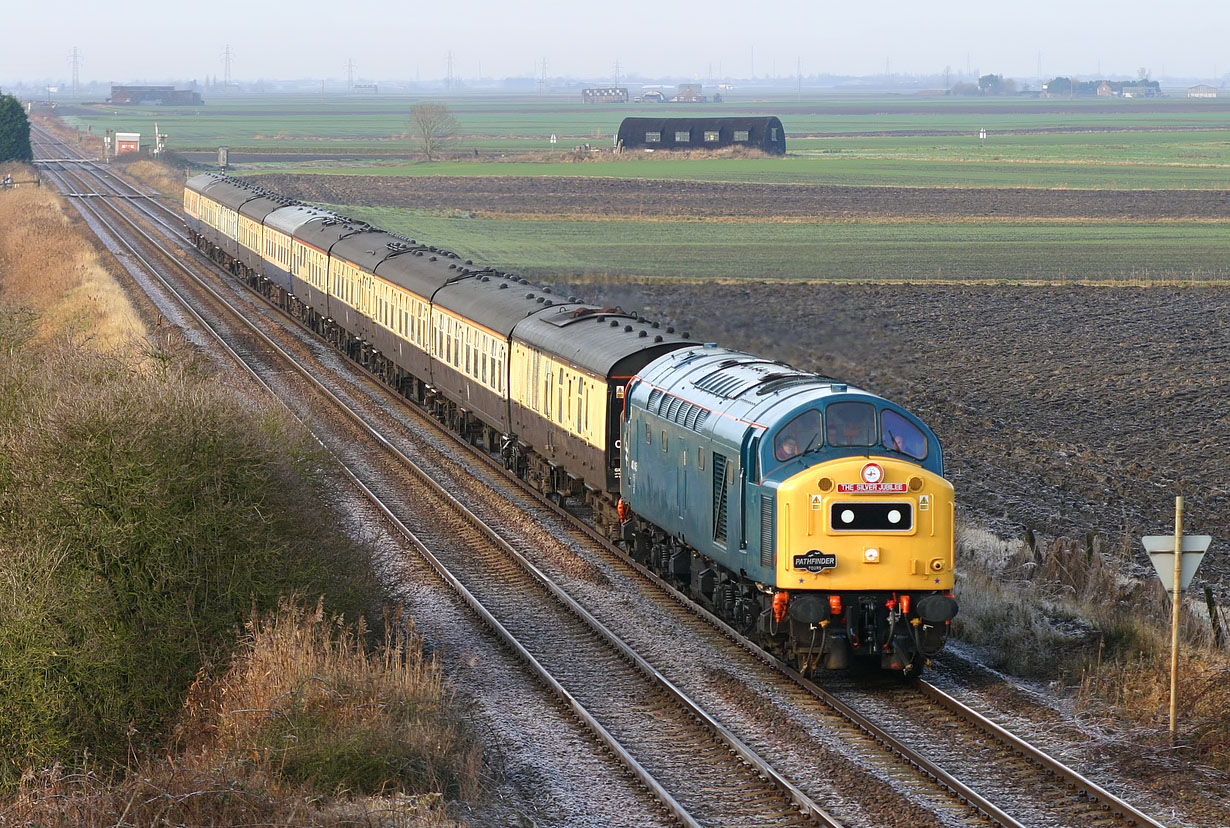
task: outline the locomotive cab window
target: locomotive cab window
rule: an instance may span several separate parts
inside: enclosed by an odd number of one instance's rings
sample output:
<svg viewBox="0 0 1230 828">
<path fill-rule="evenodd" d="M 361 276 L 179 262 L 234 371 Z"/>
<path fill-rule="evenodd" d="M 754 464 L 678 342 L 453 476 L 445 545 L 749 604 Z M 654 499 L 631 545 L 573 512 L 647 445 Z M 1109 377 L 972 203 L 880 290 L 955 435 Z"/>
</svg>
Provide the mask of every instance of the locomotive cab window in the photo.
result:
<svg viewBox="0 0 1230 828">
<path fill-rule="evenodd" d="M 774 440 L 774 457 L 780 462 L 785 462 L 797 456 L 817 448 L 821 445 L 821 414 L 816 409 L 802 413 L 781 428 Z"/>
<path fill-rule="evenodd" d="M 876 410 L 872 404 L 859 402 L 840 402 L 831 404 L 825 410 L 827 443 L 833 447 L 869 447 L 877 444 Z"/>
<path fill-rule="evenodd" d="M 921 430 L 902 415 L 890 410 L 884 410 L 881 414 L 882 445 L 886 449 L 899 452 L 920 460 L 925 459 L 928 452 L 927 438 Z"/>
</svg>

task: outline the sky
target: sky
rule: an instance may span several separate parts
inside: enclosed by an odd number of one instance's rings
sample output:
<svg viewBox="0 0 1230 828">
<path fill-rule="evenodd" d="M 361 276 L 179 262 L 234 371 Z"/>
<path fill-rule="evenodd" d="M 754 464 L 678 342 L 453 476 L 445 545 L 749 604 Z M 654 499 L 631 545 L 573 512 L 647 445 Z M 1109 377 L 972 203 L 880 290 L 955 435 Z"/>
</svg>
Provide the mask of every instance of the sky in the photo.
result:
<svg viewBox="0 0 1230 828">
<path fill-rule="evenodd" d="M 1004 3 L 985 0 L 845 2 L 782 0 L 772 3 L 745 2 L 669 3 L 635 0 L 611 3 L 474 1 L 422 3 L 369 0 L 354 3 L 299 0 L 292 5 L 221 0 L 207 4 L 130 0 L 124 4 L 88 3 L 61 14 L 35 3 L 21 3 L 5 12 L 6 29 L 23 35 L 6 37 L 0 55 L 0 83 L 46 83 L 71 79 L 71 51 L 79 49 L 81 81 L 137 82 L 223 78 L 225 49 L 230 46 L 232 78 L 238 81 L 345 78 L 347 60 L 353 60 L 357 80 L 431 80 L 445 77 L 450 53 L 455 78 L 538 76 L 565 77 L 610 84 L 618 77 L 709 79 L 807 75 L 940 75 L 948 67 L 954 80 L 969 72 L 1029 79 L 1059 75 L 1123 77 L 1146 67 L 1151 75 L 1211 79 L 1230 72 L 1230 2 L 1177 0 L 1165 4 L 1128 0 L 1108 4 L 1063 0 Z"/>
</svg>

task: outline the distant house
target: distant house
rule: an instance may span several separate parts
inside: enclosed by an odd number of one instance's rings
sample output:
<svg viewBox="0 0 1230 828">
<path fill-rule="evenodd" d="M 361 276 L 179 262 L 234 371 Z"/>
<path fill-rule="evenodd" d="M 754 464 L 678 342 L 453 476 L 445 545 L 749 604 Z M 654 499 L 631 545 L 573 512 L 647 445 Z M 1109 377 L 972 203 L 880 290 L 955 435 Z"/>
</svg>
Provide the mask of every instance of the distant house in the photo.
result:
<svg viewBox="0 0 1230 828">
<path fill-rule="evenodd" d="M 587 88 L 582 90 L 582 97 L 583 103 L 627 103 L 629 99 L 628 89 L 619 87 L 603 87 L 601 88 Z"/>
<path fill-rule="evenodd" d="M 1187 97 L 1192 98 L 1217 98 L 1219 92 L 1218 88 L 1210 85 L 1201 84 L 1192 87 L 1187 90 Z"/>
<path fill-rule="evenodd" d="M 112 85 L 111 94 L 106 103 L 113 104 L 148 104 L 197 106 L 203 103 L 200 94 L 191 90 L 177 90 L 172 86 L 134 86 Z"/>
<path fill-rule="evenodd" d="M 1155 81 L 1152 85 L 1126 85 L 1122 87 L 1121 94 L 1123 98 L 1155 97 L 1161 95 Z"/>
<path fill-rule="evenodd" d="M 1114 96 L 1115 93 L 1111 85 L 1107 81 L 1102 81 L 1098 86 L 1096 92 L 1096 96 L 1105 97 Z"/>
<path fill-rule="evenodd" d="M 657 118 L 635 117 L 625 118 L 618 131 L 617 144 L 627 149 L 701 150 L 733 146 L 745 146 L 758 149 L 770 154 L 784 155 L 786 150 L 784 129 L 780 120 L 774 116 L 751 116 L 745 117 L 697 118 Z"/>
<path fill-rule="evenodd" d="M 665 102 L 666 98 L 662 92 L 658 90 L 649 90 L 642 93 L 641 100 L 644 102 Z"/>
<path fill-rule="evenodd" d="M 672 102 L 693 103 L 701 103 L 706 102 L 707 98 L 702 94 L 702 84 L 687 83 L 678 85 L 676 95 L 671 99 Z"/>
</svg>

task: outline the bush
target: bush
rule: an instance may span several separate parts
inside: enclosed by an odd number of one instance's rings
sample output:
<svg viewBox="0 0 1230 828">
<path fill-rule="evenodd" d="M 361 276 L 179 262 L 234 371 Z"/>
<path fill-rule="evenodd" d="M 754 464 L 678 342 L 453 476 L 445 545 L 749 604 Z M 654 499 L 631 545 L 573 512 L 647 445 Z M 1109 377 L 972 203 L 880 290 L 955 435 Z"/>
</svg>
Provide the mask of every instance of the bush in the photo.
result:
<svg viewBox="0 0 1230 828">
<path fill-rule="evenodd" d="M 25 111 L 18 99 L 10 95 L 0 95 L 0 162 L 13 161 L 31 161 L 33 156 L 30 140 L 30 127 Z"/>
<path fill-rule="evenodd" d="M 88 751 L 102 769 L 125 763 L 154 743 L 198 673 L 220 670 L 234 645 L 236 632 L 252 609 L 270 611 L 290 592 L 329 596 L 329 608 L 355 614 L 376 591 L 363 554 L 327 523 L 328 492 L 317 447 L 279 415 L 249 409 L 191 360 L 176 355 L 152 361 L 41 347 L 33 354 L 20 349 L 0 357 L 0 607 L 0 790 L 13 788 L 24 769 L 75 762 Z M 21 342 L 19 332 L 3 337 Z"/>
<path fill-rule="evenodd" d="M 394 636 L 391 631 L 404 630 L 403 618 L 388 625 L 383 648 L 368 648 L 362 622 L 351 626 L 288 599 L 274 615 L 251 619 L 242 651 L 221 681 L 195 684 L 178 726 L 173 759 L 143 761 L 119 783 L 109 785 L 91 772 L 69 774 L 56 767 L 27 777 L 0 811 L 0 824 L 38 825 L 50 828 L 108 828 L 115 825 L 399 826 L 403 828 L 434 828 L 457 825 L 444 806 L 446 794 L 477 792 L 482 755 L 463 722 L 435 664 L 422 656 L 422 643 L 412 631 Z"/>
</svg>

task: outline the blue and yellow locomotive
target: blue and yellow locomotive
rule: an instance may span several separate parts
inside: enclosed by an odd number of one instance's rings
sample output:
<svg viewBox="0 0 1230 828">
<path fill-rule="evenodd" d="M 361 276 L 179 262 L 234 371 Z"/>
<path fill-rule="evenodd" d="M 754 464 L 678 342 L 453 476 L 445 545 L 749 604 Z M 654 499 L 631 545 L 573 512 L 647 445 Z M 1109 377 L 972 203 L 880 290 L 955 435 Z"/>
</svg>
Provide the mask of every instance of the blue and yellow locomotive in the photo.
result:
<svg viewBox="0 0 1230 828">
<path fill-rule="evenodd" d="M 852 656 L 866 656 L 886 668 L 916 672 L 943 644 L 957 607 L 953 596 L 953 488 L 944 478 L 941 450 L 935 434 L 910 413 L 887 400 L 838 382 L 755 356 L 707 344 L 675 350 L 647 365 L 629 385 L 623 423 L 623 501 L 632 516 L 624 527 L 625 539 L 635 555 L 740 631 L 750 633 L 804 672 L 847 667 Z"/>
</svg>

